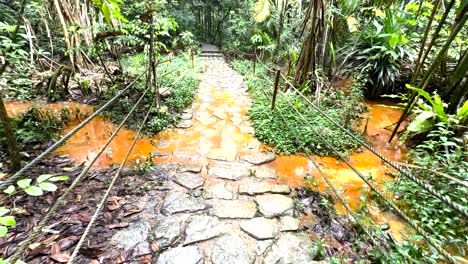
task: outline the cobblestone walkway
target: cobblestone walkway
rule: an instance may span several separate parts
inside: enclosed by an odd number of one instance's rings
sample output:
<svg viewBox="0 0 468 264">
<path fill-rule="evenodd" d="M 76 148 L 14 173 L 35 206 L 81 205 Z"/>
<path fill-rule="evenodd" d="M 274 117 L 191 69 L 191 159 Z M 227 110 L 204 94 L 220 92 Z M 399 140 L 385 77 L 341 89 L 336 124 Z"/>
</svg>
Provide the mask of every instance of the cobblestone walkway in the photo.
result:
<svg viewBox="0 0 468 264">
<path fill-rule="evenodd" d="M 153 263 L 162 264 L 185 264 L 212 263 L 216 264 L 287 263 L 301 264 L 314 263 L 315 251 L 314 243 L 306 232 L 302 231 L 293 191 L 286 185 L 278 184 L 276 171 L 265 165 L 275 159 L 275 154 L 271 152 L 263 152 L 260 143 L 252 137 L 254 131 L 247 118 L 246 112 L 251 102 L 241 76 L 230 68 L 222 58 L 203 58 L 207 68 L 199 92 L 198 98 L 191 109 L 185 111 L 174 133 L 158 142 L 158 148 L 153 154 L 173 168 L 173 173 L 165 187 L 167 191 L 161 198 L 147 198 L 148 209 L 143 213 L 146 217 L 117 232 L 112 239 L 112 244 L 122 249 L 133 249 L 136 255 L 154 254 Z"/>
</svg>

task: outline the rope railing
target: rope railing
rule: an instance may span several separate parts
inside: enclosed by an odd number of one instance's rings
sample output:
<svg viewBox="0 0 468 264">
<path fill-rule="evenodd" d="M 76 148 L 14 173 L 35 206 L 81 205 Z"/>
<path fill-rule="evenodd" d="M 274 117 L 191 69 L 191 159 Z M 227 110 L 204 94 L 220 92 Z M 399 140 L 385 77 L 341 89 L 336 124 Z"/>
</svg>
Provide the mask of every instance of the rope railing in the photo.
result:
<svg viewBox="0 0 468 264">
<path fill-rule="evenodd" d="M 457 263 L 454 257 L 445 250 L 429 236 L 427 232 L 420 227 L 409 217 L 392 202 L 383 194 L 360 172 L 324 137 L 321 134 L 314 130 L 314 134 L 320 138 L 335 154 L 337 154 L 340 159 L 344 161 L 346 165 L 352 169 L 378 196 L 391 208 L 404 220 L 412 227 L 432 246 L 439 252 L 443 255 L 445 259 L 452 263 Z M 309 159 L 317 169 L 322 178 L 326 181 L 327 184 L 332 190 L 340 201 L 344 205 L 346 210 L 349 212 L 347 206 L 342 199 L 331 182 L 326 177 L 310 155 L 306 151 L 306 154 Z M 286 97 L 285 100 L 296 113 L 300 116 L 302 120 L 310 125 L 312 125 L 300 112 Z M 285 124 L 290 128 L 282 114 L 278 111 Z M 299 143 L 300 140 L 295 133 L 293 133 L 296 137 Z M 279 94 L 284 96 L 286 95 L 282 92 Z M 410 256 L 402 255 L 403 257 L 407 258 Z M 290 82 L 289 84 L 295 89 L 295 88 Z M 271 83 L 271 80 L 264 79 Z"/>
<path fill-rule="evenodd" d="M 87 174 L 91 168 L 106 149 L 122 128 L 141 102 L 146 95 L 150 88 L 147 88 L 145 91 L 116 129 L 106 142 L 97 153 L 93 159 L 80 173 L 74 180 L 67 190 L 56 200 L 54 204 L 44 216 L 34 229 L 27 239 L 23 241 L 19 247 L 15 252 L 9 259 L 10 263 L 15 263 L 21 256 L 31 243 L 37 239 L 45 226 L 48 222 L 53 216 L 55 212 L 59 209 L 66 200 L 68 196 L 76 187 Z"/>
<path fill-rule="evenodd" d="M 109 186 L 101 200 L 96 210 L 86 228 L 77 245 L 74 249 L 70 258 L 68 262 L 69 264 L 75 263 L 75 259 L 77 256 L 85 240 L 103 208 L 108 198 L 111 191 L 121 174 L 122 170 L 130 155 L 145 125 L 151 112 L 151 109 L 156 101 L 154 99 L 149 107 L 143 121 L 140 126 L 138 131 L 132 143 L 119 167 L 112 180 Z"/>
<path fill-rule="evenodd" d="M 430 185 L 424 181 L 416 177 L 398 165 L 394 162 L 390 160 L 371 146 L 359 138 L 353 133 L 341 125 L 328 115 L 312 102 L 290 82 L 284 74 L 280 73 L 281 76 L 292 89 L 296 92 L 311 106 L 316 110 L 323 116 L 329 120 L 332 124 L 344 132 L 358 143 L 363 146 L 370 151 L 375 155 L 385 162 L 398 171 L 403 175 L 420 186 L 428 192 L 454 209 L 468 218 L 468 208 L 464 206 L 452 201 L 450 197 L 442 194 L 436 190 Z M 273 70 L 267 67 L 262 61 L 258 59 L 258 62 L 268 70 L 273 72 Z"/>
<path fill-rule="evenodd" d="M 37 164 L 43 159 L 59 147 L 77 132 L 86 125 L 97 116 L 113 103 L 132 86 L 136 82 L 146 73 L 146 69 L 145 71 L 118 93 L 106 103 L 73 129 L 56 142 L 51 146 L 39 155 L 14 174 L 1 183 L 0 184 L 0 191 L 6 189 L 23 175 L 27 171 Z"/>
</svg>

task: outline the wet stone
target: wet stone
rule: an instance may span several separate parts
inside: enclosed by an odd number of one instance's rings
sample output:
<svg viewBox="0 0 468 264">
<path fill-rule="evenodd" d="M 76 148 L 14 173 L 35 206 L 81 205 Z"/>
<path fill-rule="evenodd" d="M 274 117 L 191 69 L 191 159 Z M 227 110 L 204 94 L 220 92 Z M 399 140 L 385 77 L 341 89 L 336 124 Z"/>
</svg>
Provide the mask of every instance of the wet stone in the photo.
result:
<svg viewBox="0 0 468 264">
<path fill-rule="evenodd" d="M 175 182 L 184 187 L 190 189 L 195 189 L 204 185 L 205 180 L 202 176 L 198 174 L 188 173 L 180 173 L 174 177 L 174 182 Z"/>
<path fill-rule="evenodd" d="M 272 247 L 267 254 L 264 260 L 264 264 L 276 264 L 280 263 L 289 264 L 306 264 L 315 263 L 314 259 L 316 255 L 316 251 L 313 246 L 314 245 L 307 235 L 303 234 L 287 233 L 283 233 L 278 240 L 274 243 Z"/>
<path fill-rule="evenodd" d="M 156 264 L 202 264 L 204 260 L 203 254 L 199 247 L 195 246 L 188 246 L 186 247 L 179 247 L 168 250 L 161 254 L 157 260 Z"/>
<path fill-rule="evenodd" d="M 197 173 L 201 172 L 203 165 L 199 163 L 186 163 L 179 165 L 177 170 L 179 171 L 177 172 L 190 172 Z"/>
<path fill-rule="evenodd" d="M 181 119 L 184 120 L 188 120 L 192 119 L 193 114 L 190 112 L 188 113 L 182 113 L 180 116 Z"/>
<path fill-rule="evenodd" d="M 254 128 L 249 126 L 241 125 L 237 126 L 239 127 L 240 131 L 244 133 L 253 135 L 255 132 Z"/>
<path fill-rule="evenodd" d="M 279 225 L 277 219 L 269 219 L 261 217 L 257 217 L 243 222 L 240 224 L 240 228 L 245 232 L 254 238 L 259 240 L 272 239 L 278 234 L 279 230 Z"/>
<path fill-rule="evenodd" d="M 138 246 L 143 247 L 147 245 L 149 246 L 147 241 L 148 239 L 151 227 L 149 222 L 145 221 L 139 221 L 132 224 L 128 227 L 124 229 L 120 230 L 112 236 L 110 244 L 118 246 L 117 247 L 125 250 L 129 250 L 133 248 Z"/>
<path fill-rule="evenodd" d="M 292 213 L 292 210 L 294 206 L 294 203 L 292 199 L 286 196 L 277 194 L 266 194 L 255 197 L 255 201 L 257 202 L 259 209 L 260 213 L 262 213 L 265 217 L 270 218 L 277 216 L 288 214 Z"/>
<path fill-rule="evenodd" d="M 188 219 L 188 215 L 183 215 L 176 217 L 172 216 L 163 218 L 158 221 L 155 227 L 154 234 L 155 241 L 160 248 L 165 248 L 170 246 L 174 246 L 179 240 L 183 230 L 182 230 L 184 226 L 184 222 Z"/>
<path fill-rule="evenodd" d="M 183 212 L 194 212 L 202 210 L 206 208 L 206 205 L 202 199 L 192 197 L 185 193 L 175 191 L 171 191 L 166 194 L 161 211 L 165 215 L 170 215 Z"/>
<path fill-rule="evenodd" d="M 184 129 L 189 128 L 193 126 L 193 124 L 191 120 L 181 120 L 180 122 L 176 124 L 177 129 L 178 128 L 182 128 Z"/>
<path fill-rule="evenodd" d="M 290 194 L 291 192 L 291 190 L 289 186 L 280 184 L 275 184 L 277 185 L 271 185 L 271 189 L 270 191 L 271 193 L 284 194 Z"/>
<path fill-rule="evenodd" d="M 248 182 L 244 183 L 241 183 L 239 186 L 239 192 L 240 194 L 244 194 L 253 195 L 266 193 L 270 191 L 271 189 L 271 184 L 264 182 Z"/>
<path fill-rule="evenodd" d="M 255 250 L 251 247 L 241 238 L 237 236 L 233 235 L 227 235 L 218 238 L 214 241 L 211 258 L 213 264 L 253 264 L 255 257 Z"/>
<path fill-rule="evenodd" d="M 216 199 L 214 200 L 210 200 L 210 204 L 212 205 L 211 214 L 216 216 L 220 218 L 237 219 L 253 218 L 257 211 L 256 205 L 253 201 L 247 200 L 220 200 Z"/>
<path fill-rule="evenodd" d="M 215 149 L 213 150 L 212 150 L 208 153 L 207 158 L 215 160 L 226 161 L 235 161 L 235 160 L 237 156 L 237 150 L 233 149 Z"/>
<path fill-rule="evenodd" d="M 216 178 L 220 178 L 232 180 L 236 180 L 250 176 L 251 172 L 248 168 L 239 164 L 233 163 L 229 164 L 212 164 L 208 165 L 208 175 Z"/>
<path fill-rule="evenodd" d="M 197 153 L 193 151 L 187 150 L 174 150 L 173 153 L 173 155 L 179 158 L 192 159 L 196 159 L 200 157 L 201 156 Z"/>
<path fill-rule="evenodd" d="M 237 198 L 237 193 L 235 189 L 231 184 L 224 182 L 220 182 L 216 183 L 212 183 L 206 186 L 205 187 L 203 193 L 203 198 L 208 199 L 219 199 L 232 200 Z"/>
<path fill-rule="evenodd" d="M 258 165 L 269 162 L 273 161 L 276 157 L 275 153 L 271 152 L 260 152 L 262 153 L 257 153 L 245 155 L 240 157 L 240 158 L 242 161 L 246 161 L 253 164 Z"/>
<path fill-rule="evenodd" d="M 300 220 L 296 218 L 289 216 L 284 216 L 280 218 L 280 230 L 283 231 L 297 231 L 299 228 Z"/>
<path fill-rule="evenodd" d="M 167 148 L 172 142 L 169 140 L 162 140 L 158 142 L 157 145 L 158 148 Z"/>
<path fill-rule="evenodd" d="M 255 177 L 262 179 L 272 179 L 276 180 L 278 178 L 276 170 L 272 168 L 263 166 L 261 167 L 257 167 L 253 170 L 255 170 Z"/>
<path fill-rule="evenodd" d="M 208 240 L 219 236 L 226 233 L 226 228 L 224 224 L 223 224 L 215 217 L 200 215 L 192 217 L 186 228 L 186 237 L 183 245 L 191 244 L 196 242 Z"/>
</svg>

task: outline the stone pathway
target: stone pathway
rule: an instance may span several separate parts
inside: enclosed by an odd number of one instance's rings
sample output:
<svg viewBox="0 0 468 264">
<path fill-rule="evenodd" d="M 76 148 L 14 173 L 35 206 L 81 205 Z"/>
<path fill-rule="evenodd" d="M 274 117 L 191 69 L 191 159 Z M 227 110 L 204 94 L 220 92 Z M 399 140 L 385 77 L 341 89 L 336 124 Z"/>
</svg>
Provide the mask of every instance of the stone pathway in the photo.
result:
<svg viewBox="0 0 468 264">
<path fill-rule="evenodd" d="M 278 184 L 276 171 L 266 165 L 276 158 L 274 153 L 262 151 L 260 143 L 253 138 L 253 129 L 248 120 L 246 112 L 251 102 L 241 76 L 231 69 L 222 58 L 203 58 L 207 68 L 203 81 L 200 87 L 198 99 L 193 108 L 185 111 L 177 128 L 167 139 L 159 141 L 154 156 L 159 156 L 162 162 L 175 162 L 177 168 L 165 187 L 169 190 L 160 201 L 148 202 L 154 210 L 154 215 L 145 220 L 140 220 L 117 232 L 112 239 L 112 244 L 125 249 L 134 249 L 141 255 L 154 253 L 153 263 L 162 264 L 197 264 L 201 263 L 228 264 L 240 264 L 263 263 L 267 264 L 290 263 L 298 264 L 313 263 L 316 255 L 314 243 L 306 232 L 302 231 L 293 191 L 286 185 Z"/>
</svg>

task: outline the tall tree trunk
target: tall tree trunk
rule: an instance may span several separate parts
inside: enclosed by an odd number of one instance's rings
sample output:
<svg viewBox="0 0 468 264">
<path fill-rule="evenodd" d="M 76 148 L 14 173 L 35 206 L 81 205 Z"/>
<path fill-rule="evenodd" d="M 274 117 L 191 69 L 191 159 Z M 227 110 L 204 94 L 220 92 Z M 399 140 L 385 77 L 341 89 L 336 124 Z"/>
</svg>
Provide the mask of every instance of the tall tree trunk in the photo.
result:
<svg viewBox="0 0 468 264">
<path fill-rule="evenodd" d="M 14 172 L 20 169 L 20 162 L 21 162 L 18 145 L 17 146 L 16 136 L 14 131 L 10 124 L 5 105 L 2 96 L 1 91 L 0 94 L 0 121 L 4 129 L 5 135 L 7 142 L 8 148 L 11 164 L 11 168 Z"/>
</svg>

